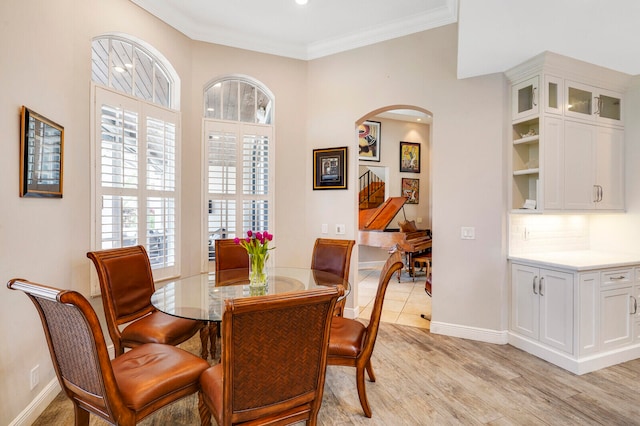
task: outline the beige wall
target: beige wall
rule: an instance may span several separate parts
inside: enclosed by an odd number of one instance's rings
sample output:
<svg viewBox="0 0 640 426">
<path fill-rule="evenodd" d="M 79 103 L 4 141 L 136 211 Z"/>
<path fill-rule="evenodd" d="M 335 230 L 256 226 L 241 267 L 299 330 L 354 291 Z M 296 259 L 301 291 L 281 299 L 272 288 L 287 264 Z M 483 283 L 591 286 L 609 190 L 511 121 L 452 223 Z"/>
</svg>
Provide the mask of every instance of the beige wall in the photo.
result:
<svg viewBox="0 0 640 426">
<path fill-rule="evenodd" d="M 357 153 L 354 125 L 357 120 L 380 108 L 397 104 L 413 105 L 433 112 L 431 143 L 432 227 L 434 231 L 434 282 L 432 331 L 468 336 L 478 332 L 491 341 L 505 339 L 506 321 L 505 181 L 506 165 L 504 153 L 507 82 L 502 74 L 463 80 L 456 80 L 457 37 L 455 24 L 444 27 L 312 61 L 309 66 L 309 117 L 313 117 L 308 127 L 309 149 L 341 145 L 350 140 L 351 152 Z M 357 226 L 355 210 L 357 190 L 351 189 L 347 192 L 329 191 L 307 192 L 307 247 L 320 233 L 319 223 L 347 223 L 347 237 L 355 238 Z M 460 226 L 476 227 L 476 240 L 460 240 Z M 350 170 L 356 170 L 357 160 L 353 153 L 350 157 Z M 311 180 L 311 157 L 307 161 L 307 181 Z M 353 306 L 355 292 L 351 292 L 346 307 Z M 353 179 L 349 188 L 358 188 Z M 326 209 L 333 204 L 336 209 Z"/>
<path fill-rule="evenodd" d="M 357 170 L 355 122 L 371 112 L 389 105 L 414 105 L 433 112 L 431 184 L 432 188 L 434 244 L 433 330 L 450 334 L 487 333 L 483 340 L 498 340 L 505 329 L 505 173 L 504 148 L 507 87 L 502 74 L 458 81 L 456 77 L 457 27 L 453 25 L 308 62 L 294 60 L 191 41 L 126 0 L 59 0 L 53 4 L 44 0 L 18 1 L 0 2 L 0 88 L 0 128 L 4 129 L 0 167 L 3 177 L 0 183 L 0 282 L 18 276 L 88 294 L 91 265 L 84 253 L 91 248 L 90 205 L 90 43 L 93 36 L 109 32 L 123 32 L 150 43 L 170 61 L 181 77 L 182 141 L 182 272 L 188 274 L 201 270 L 201 192 L 200 155 L 202 91 L 207 82 L 225 74 L 244 74 L 259 80 L 276 95 L 276 213 L 277 263 L 291 265 L 308 265 L 314 238 L 319 237 L 321 223 L 347 224 L 346 238 L 356 238 L 356 173 L 350 174 L 348 191 L 312 191 L 312 158 L 313 148 L 349 145 L 349 170 Z M 0 300 L 0 378 L 0 424 L 9 424 L 25 409 L 37 407 L 38 395 L 55 379 L 35 309 L 23 295 L 5 290 Z M 55 200 L 22 199 L 18 197 L 18 111 L 23 104 L 65 126 L 64 198 Z M 461 241 L 460 226 L 476 226 L 476 241 Z M 29 370 L 40 364 L 40 385 L 29 391 Z"/>
</svg>

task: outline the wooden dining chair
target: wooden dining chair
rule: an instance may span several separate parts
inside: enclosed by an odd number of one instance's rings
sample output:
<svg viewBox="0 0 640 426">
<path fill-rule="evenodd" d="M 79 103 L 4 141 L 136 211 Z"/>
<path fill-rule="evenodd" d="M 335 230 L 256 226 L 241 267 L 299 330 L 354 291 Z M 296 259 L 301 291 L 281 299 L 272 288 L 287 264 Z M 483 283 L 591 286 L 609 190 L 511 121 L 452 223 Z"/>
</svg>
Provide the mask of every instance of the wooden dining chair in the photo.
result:
<svg viewBox="0 0 640 426">
<path fill-rule="evenodd" d="M 125 426 L 134 425 L 157 410 L 200 390 L 199 377 L 209 366 L 208 362 L 188 352 L 170 345 L 151 343 L 139 345 L 111 361 L 98 317 L 87 299 L 78 292 L 58 289 L 20 279 L 13 279 L 7 284 L 10 289 L 23 291 L 35 305 L 41 319 L 53 364 L 60 386 L 74 405 L 75 425 L 89 425 L 90 412 L 112 424 Z M 209 419 L 208 411 L 200 393 L 199 398 L 199 411 L 204 419 Z"/>
<path fill-rule="evenodd" d="M 158 311 L 149 301 L 155 289 L 151 266 L 145 248 L 140 245 L 138 246 L 87 252 L 87 257 L 93 261 L 98 275 L 108 332 L 113 342 L 116 356 L 122 355 L 125 348 L 131 348 L 147 343 L 158 343 L 177 345 L 187 340 L 199 331 L 202 345 L 202 357 L 206 359 L 208 352 L 208 338 L 204 322 L 175 317 Z"/>
<path fill-rule="evenodd" d="M 215 257 L 215 272 L 226 270 L 249 269 L 249 257 L 246 249 L 241 245 L 235 243 L 234 239 L 214 239 Z"/>
<path fill-rule="evenodd" d="M 311 269 L 329 272 L 342 277 L 344 281 L 349 281 L 350 264 L 352 249 L 355 244 L 355 240 L 328 239 L 318 238 L 315 242 L 312 255 Z M 339 316 L 343 315 L 346 297 L 336 304 L 335 315 Z"/>
<path fill-rule="evenodd" d="M 372 412 L 366 394 L 364 374 L 366 370 L 371 381 L 375 382 L 375 377 L 371 362 L 371 358 L 377 337 L 385 294 L 390 280 L 395 272 L 400 270 L 403 266 L 402 256 L 400 252 L 396 250 L 387 260 L 381 272 L 373 307 L 369 321 L 366 326 L 358 320 L 341 317 L 334 317 L 331 324 L 331 331 L 329 343 L 328 365 L 352 366 L 356 368 L 356 383 L 360 402 L 366 416 L 371 418 Z"/>
<path fill-rule="evenodd" d="M 315 425 L 323 394 L 327 361 L 327 353 L 330 323 L 337 298 L 344 294 L 344 288 L 340 285 L 324 287 L 304 292 L 294 292 L 226 301 L 222 322 L 222 349 L 221 362 L 205 371 L 200 379 L 204 401 L 214 416 L 218 426 L 241 424 L 287 424 L 304 421 L 311 425 Z"/>
</svg>

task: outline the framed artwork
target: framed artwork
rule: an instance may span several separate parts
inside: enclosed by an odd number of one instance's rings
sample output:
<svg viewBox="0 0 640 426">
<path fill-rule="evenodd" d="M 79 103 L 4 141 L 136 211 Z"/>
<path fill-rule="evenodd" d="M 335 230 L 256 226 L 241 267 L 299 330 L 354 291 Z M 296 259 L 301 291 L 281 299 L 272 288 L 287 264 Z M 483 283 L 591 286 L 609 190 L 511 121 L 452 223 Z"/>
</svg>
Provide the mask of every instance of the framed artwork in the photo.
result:
<svg viewBox="0 0 640 426">
<path fill-rule="evenodd" d="M 313 187 L 314 190 L 327 189 L 347 189 L 347 147 L 338 147 L 340 148 L 318 149 L 313 150 L 313 178 L 314 176 Z"/>
<path fill-rule="evenodd" d="M 406 204 L 419 204 L 419 179 L 407 178 L 402 178 L 402 188 L 401 190 L 402 196 L 407 198 Z"/>
<path fill-rule="evenodd" d="M 64 128 L 52 121 L 23 106 L 21 110 L 20 153 L 20 197 L 45 197 L 62 198 L 63 178 L 63 162 Z"/>
<path fill-rule="evenodd" d="M 401 140 L 400 145 L 400 172 L 420 173 L 420 143 L 402 142 Z"/>
<path fill-rule="evenodd" d="M 380 161 L 381 123 L 374 121 L 366 121 L 358 126 L 359 148 L 359 160 L 372 161 Z"/>
</svg>

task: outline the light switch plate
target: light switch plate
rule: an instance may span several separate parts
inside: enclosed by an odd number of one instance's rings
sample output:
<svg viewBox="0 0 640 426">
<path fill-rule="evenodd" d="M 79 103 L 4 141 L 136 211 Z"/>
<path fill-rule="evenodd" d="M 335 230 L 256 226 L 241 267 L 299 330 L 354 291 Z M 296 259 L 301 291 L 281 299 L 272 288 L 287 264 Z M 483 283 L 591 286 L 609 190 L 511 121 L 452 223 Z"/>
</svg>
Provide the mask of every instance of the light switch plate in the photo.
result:
<svg viewBox="0 0 640 426">
<path fill-rule="evenodd" d="M 328 224 L 322 224 L 321 227 L 321 233 L 324 234 L 328 234 Z"/>
<path fill-rule="evenodd" d="M 343 224 L 336 224 L 336 233 L 337 235 L 341 235 L 345 234 L 345 225 Z"/>
</svg>

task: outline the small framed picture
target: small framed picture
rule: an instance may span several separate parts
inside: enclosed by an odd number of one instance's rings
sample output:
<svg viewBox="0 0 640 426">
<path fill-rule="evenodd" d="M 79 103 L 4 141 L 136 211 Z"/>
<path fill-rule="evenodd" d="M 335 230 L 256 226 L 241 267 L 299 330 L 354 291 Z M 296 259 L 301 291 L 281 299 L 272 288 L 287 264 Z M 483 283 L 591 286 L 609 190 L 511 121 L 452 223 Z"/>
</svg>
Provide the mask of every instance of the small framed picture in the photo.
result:
<svg viewBox="0 0 640 426">
<path fill-rule="evenodd" d="M 401 140 L 400 145 L 400 172 L 420 173 L 420 143 L 402 142 Z"/>
<path fill-rule="evenodd" d="M 374 121 L 366 121 L 358 126 L 359 150 L 359 160 L 370 161 L 380 161 L 381 123 Z"/>
<path fill-rule="evenodd" d="M 24 105 L 21 110 L 20 151 L 20 197 L 42 197 L 63 198 L 63 164 L 64 128 L 60 125 L 33 111 Z"/>
<path fill-rule="evenodd" d="M 318 149 L 313 150 L 313 174 L 314 178 L 313 187 L 314 190 L 327 189 L 347 189 L 347 147 L 338 147 L 340 148 Z"/>
<path fill-rule="evenodd" d="M 401 192 L 403 197 L 407 198 L 406 204 L 419 204 L 419 179 L 406 178 L 402 178 L 402 187 Z"/>
</svg>

